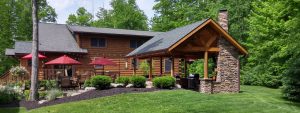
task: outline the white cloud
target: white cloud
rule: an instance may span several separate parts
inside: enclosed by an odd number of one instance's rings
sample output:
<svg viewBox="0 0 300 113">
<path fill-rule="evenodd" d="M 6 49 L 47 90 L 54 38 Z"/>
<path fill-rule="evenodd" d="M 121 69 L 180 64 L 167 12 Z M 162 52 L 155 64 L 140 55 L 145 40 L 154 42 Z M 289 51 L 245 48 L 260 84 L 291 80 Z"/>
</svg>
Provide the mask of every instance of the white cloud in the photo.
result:
<svg viewBox="0 0 300 113">
<path fill-rule="evenodd" d="M 62 10 L 63 10 L 73 5 L 74 4 L 74 0 L 58 0 L 60 1 L 56 0 L 47 0 L 50 6 L 54 7 L 55 9 L 59 11 Z"/>
</svg>

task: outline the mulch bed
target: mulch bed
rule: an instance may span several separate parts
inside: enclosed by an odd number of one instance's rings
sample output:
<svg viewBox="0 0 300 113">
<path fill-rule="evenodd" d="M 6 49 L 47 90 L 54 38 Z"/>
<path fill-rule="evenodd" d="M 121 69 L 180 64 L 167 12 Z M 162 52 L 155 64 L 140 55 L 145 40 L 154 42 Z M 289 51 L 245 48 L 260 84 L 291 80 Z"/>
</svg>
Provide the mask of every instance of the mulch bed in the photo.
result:
<svg viewBox="0 0 300 113">
<path fill-rule="evenodd" d="M 150 88 L 111 88 L 113 89 L 101 90 L 94 90 L 88 91 L 78 95 L 74 96 L 67 97 L 61 98 L 43 103 L 44 104 L 38 104 L 38 102 L 36 101 L 27 101 L 23 100 L 18 102 L 13 102 L 9 104 L 1 105 L 0 106 L 1 107 L 25 107 L 27 110 L 34 109 L 46 106 L 54 105 L 64 103 L 78 101 L 82 100 L 86 100 L 96 98 L 109 96 L 126 93 L 133 93 L 150 92 L 157 91 L 160 89 Z"/>
</svg>

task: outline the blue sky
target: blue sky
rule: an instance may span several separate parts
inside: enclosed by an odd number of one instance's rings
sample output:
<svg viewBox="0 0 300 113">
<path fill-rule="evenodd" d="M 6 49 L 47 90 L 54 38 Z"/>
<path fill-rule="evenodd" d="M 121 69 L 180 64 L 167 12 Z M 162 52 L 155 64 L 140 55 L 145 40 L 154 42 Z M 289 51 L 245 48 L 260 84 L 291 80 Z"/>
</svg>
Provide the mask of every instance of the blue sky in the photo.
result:
<svg viewBox="0 0 300 113">
<path fill-rule="evenodd" d="M 89 11 L 87 12 L 93 13 L 93 11 L 96 15 L 97 10 L 98 12 L 99 7 L 103 7 L 107 9 L 111 9 L 110 5 L 110 1 L 112 0 L 47 0 L 47 1 L 51 7 L 55 8 L 57 15 L 58 13 L 57 23 L 64 24 L 70 14 L 74 14 L 79 7 L 84 7 Z M 148 19 L 152 18 L 154 16 L 154 12 L 152 9 L 153 5 L 155 4 L 154 1 L 155 0 L 136 0 L 137 3 L 140 9 L 143 10 L 146 15 L 147 15 Z"/>
</svg>

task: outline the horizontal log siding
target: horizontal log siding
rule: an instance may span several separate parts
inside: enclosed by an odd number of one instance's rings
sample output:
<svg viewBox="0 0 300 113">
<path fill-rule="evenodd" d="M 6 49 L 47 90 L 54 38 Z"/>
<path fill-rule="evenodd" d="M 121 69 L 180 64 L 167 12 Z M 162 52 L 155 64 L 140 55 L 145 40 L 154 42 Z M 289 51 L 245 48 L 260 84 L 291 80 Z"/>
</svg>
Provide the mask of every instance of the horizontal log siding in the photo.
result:
<svg viewBox="0 0 300 113">
<path fill-rule="evenodd" d="M 81 48 L 87 49 L 88 50 L 88 54 L 81 59 L 79 61 L 85 64 L 76 67 L 83 70 L 88 69 L 93 69 L 93 67 L 88 64 L 93 58 L 98 57 L 105 57 L 110 59 L 118 65 L 116 66 L 105 66 L 105 71 L 109 71 L 118 72 L 120 71 L 120 75 L 124 76 L 128 76 L 133 75 L 133 69 L 131 64 L 131 60 L 124 57 L 128 54 L 135 49 L 131 48 L 130 47 L 130 40 L 133 39 L 139 39 L 148 40 L 149 38 L 142 37 L 138 37 L 118 36 L 98 35 L 79 35 L 79 37 L 80 41 L 79 41 Z M 105 38 L 106 40 L 106 47 L 100 48 L 91 47 L 91 38 Z M 160 67 L 159 58 L 154 58 L 153 63 L 153 74 L 155 75 L 159 75 L 160 73 Z M 180 60 L 175 60 L 175 72 L 178 73 L 179 71 L 178 66 L 179 62 L 178 61 Z M 137 75 L 142 75 L 143 71 L 142 70 L 138 68 L 136 72 L 137 72 Z M 139 65 L 141 62 L 145 59 L 139 59 Z M 126 68 L 126 60 L 128 63 L 128 68 Z"/>
<path fill-rule="evenodd" d="M 83 64 L 81 65 L 74 66 L 76 72 L 81 72 L 94 70 L 94 66 L 88 64 L 96 57 L 105 57 L 110 59 L 118 65 L 114 66 L 105 66 L 105 71 L 118 72 L 120 72 L 121 77 L 122 76 L 129 76 L 133 75 L 133 70 L 131 62 L 131 59 L 128 59 L 124 57 L 129 53 L 134 50 L 134 48 L 130 48 L 130 40 L 133 39 L 142 39 L 147 40 L 151 38 L 143 37 L 134 37 L 124 36 L 102 35 L 90 35 L 83 34 L 79 35 L 76 35 L 77 39 L 75 40 L 79 39 L 78 43 L 81 48 L 89 50 L 87 54 L 64 53 L 58 53 L 42 52 L 41 54 L 45 55 L 48 58 L 40 60 L 39 71 L 38 79 L 41 80 L 45 79 L 44 77 L 44 73 L 43 69 L 53 69 L 53 65 L 42 65 L 46 62 L 52 60 L 61 56 L 65 54 L 81 62 Z M 102 48 L 99 48 L 91 47 L 91 38 L 105 38 L 106 40 L 106 47 Z M 153 75 L 160 75 L 160 58 L 153 58 Z M 24 66 L 30 72 L 31 72 L 31 68 L 32 67 L 28 66 L 27 60 L 19 58 L 20 64 L 20 66 Z M 179 59 L 174 59 L 175 69 L 175 74 L 178 74 L 180 70 L 179 67 Z M 137 75 L 143 75 L 143 72 L 139 67 L 136 72 Z M 163 64 L 162 68 L 163 72 L 166 75 L 171 73 L 169 72 L 164 72 L 164 57 L 162 65 Z M 24 80 L 30 80 L 30 76 L 26 76 Z M 143 61 L 146 59 L 139 59 L 139 64 Z M 98 69 L 100 70 L 95 70 L 98 72 L 102 72 L 102 69 Z M 125 67 L 126 63 L 127 60 L 127 62 L 128 68 Z M 21 58 L 24 55 L 20 55 Z"/>
</svg>

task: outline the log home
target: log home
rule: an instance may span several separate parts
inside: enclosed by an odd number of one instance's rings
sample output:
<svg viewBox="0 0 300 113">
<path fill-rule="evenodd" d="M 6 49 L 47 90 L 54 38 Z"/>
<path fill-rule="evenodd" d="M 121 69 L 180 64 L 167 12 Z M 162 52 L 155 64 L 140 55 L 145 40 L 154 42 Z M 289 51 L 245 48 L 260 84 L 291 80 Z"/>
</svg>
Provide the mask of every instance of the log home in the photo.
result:
<svg viewBox="0 0 300 113">
<path fill-rule="evenodd" d="M 54 65 L 44 65 L 45 62 L 52 60 L 56 58 L 65 54 L 77 60 L 82 63 L 82 65 L 72 66 L 72 74 L 80 74 L 92 71 L 96 71 L 96 73 L 101 73 L 98 71 L 102 71 L 101 67 L 89 65 L 90 62 L 95 58 L 100 57 L 104 57 L 112 60 L 118 66 L 105 66 L 105 72 L 113 73 L 119 75 L 125 76 L 129 76 L 134 74 L 138 75 L 142 75 L 144 74 L 143 70 L 139 68 L 139 64 L 144 60 L 142 59 L 131 59 L 125 58 L 126 55 L 156 35 L 160 34 L 161 32 L 140 31 L 132 30 L 117 29 L 103 28 L 89 27 L 79 26 L 74 26 L 62 24 L 57 24 L 39 23 L 39 52 L 48 58 L 40 60 L 39 80 L 48 79 L 53 79 L 53 77 L 56 77 L 56 72 L 62 70 L 64 66 Z M 5 55 L 14 57 L 19 60 L 21 66 L 26 67 L 30 72 L 31 64 L 31 60 L 22 59 L 23 56 L 31 53 L 31 49 L 32 43 L 29 41 L 16 41 L 14 47 L 10 49 L 6 49 Z M 155 75 L 170 74 L 170 60 L 167 58 L 160 59 L 153 59 L 153 65 L 160 65 L 164 68 L 161 71 L 159 67 L 153 69 Z M 178 59 L 175 64 L 178 65 L 179 61 Z M 176 72 L 179 72 L 178 68 L 176 68 Z M 134 66 L 134 61 L 136 62 L 136 66 Z M 27 77 L 24 79 L 28 79 L 31 77 Z M 162 60 L 162 63 L 159 62 Z"/>
</svg>

